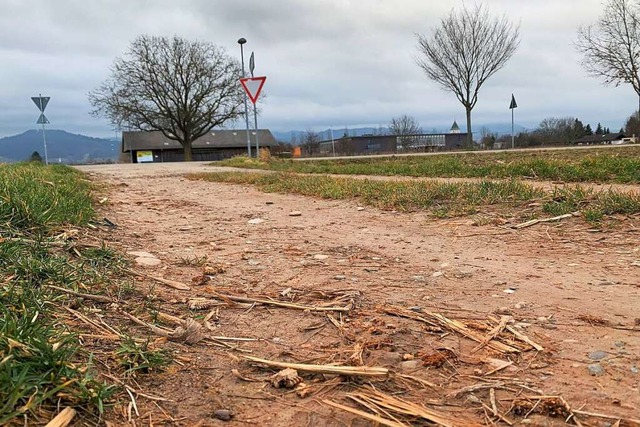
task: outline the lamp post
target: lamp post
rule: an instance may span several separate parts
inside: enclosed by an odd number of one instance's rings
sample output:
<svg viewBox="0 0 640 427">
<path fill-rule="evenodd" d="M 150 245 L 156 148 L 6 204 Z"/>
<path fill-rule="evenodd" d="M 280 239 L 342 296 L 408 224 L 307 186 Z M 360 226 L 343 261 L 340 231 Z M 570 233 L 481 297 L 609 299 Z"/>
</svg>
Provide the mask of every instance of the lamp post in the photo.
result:
<svg viewBox="0 0 640 427">
<path fill-rule="evenodd" d="M 249 125 L 248 110 L 247 95 L 248 94 L 244 93 L 244 105 L 246 128 L 247 145 L 248 155 L 251 159 L 251 146 Z M 242 75 L 243 79 L 245 76 L 244 58 L 243 51 L 243 45 L 248 41 L 244 38 L 240 38 L 237 42 L 240 44 L 241 53 Z"/>
</svg>

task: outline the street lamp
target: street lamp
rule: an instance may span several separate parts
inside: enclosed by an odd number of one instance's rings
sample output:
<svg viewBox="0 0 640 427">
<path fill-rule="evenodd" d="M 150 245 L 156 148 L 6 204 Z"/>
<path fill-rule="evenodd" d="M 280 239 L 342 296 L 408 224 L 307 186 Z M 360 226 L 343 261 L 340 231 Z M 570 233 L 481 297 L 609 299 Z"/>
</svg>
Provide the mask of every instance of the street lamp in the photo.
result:
<svg viewBox="0 0 640 427">
<path fill-rule="evenodd" d="M 244 105 L 245 115 L 246 129 L 247 145 L 248 155 L 251 159 L 251 149 L 250 134 L 249 125 L 248 110 L 247 95 L 245 91 L 244 96 Z M 242 75 L 243 79 L 245 76 L 244 58 L 243 51 L 243 45 L 248 41 L 244 38 L 241 38 L 237 41 L 240 45 L 241 53 Z"/>
</svg>

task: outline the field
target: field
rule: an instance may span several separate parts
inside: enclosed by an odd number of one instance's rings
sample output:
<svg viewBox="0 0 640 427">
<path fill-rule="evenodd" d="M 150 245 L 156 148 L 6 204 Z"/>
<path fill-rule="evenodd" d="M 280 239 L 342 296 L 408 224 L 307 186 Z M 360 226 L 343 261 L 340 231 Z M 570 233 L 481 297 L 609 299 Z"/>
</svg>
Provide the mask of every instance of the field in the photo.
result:
<svg viewBox="0 0 640 427">
<path fill-rule="evenodd" d="M 199 163 L 91 166 L 80 167 L 90 178 L 95 211 L 70 222 L 53 223 L 43 239 L 3 231 L 3 239 L 47 240 L 52 254 L 101 271 L 93 282 L 78 273 L 35 277 L 39 282 L 84 294 L 82 298 L 62 291 L 46 296 L 55 309 L 48 312 L 53 324 L 75 331 L 76 354 L 67 357 L 75 362 L 92 360 L 91 379 L 105 388 L 101 398 L 75 402 L 59 391 L 29 417 L 35 425 L 67 405 L 79 410 L 75 420 L 90 424 L 102 418 L 116 425 L 218 425 L 228 418 L 232 424 L 312 426 L 421 425 L 638 425 L 640 372 L 637 307 L 640 302 L 640 213 L 637 181 L 629 167 L 609 167 L 607 180 L 593 179 L 567 184 L 511 174 L 498 180 L 444 174 L 436 178 L 370 176 L 377 163 L 368 160 L 367 176 L 300 175 L 293 172 L 247 173 Z M 15 280 L 9 267 L 2 271 L 5 287 Z M 64 283 L 65 277 L 78 277 L 73 283 Z M 260 168 L 281 168 L 270 162 Z M 616 162 L 601 158 L 599 165 Z"/>
</svg>

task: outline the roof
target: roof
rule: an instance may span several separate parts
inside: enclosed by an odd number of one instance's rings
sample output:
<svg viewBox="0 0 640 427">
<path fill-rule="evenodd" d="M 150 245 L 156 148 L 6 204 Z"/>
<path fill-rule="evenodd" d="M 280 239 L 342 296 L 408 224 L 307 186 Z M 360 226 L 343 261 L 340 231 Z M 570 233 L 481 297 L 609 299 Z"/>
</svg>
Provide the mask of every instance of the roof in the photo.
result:
<svg viewBox="0 0 640 427">
<path fill-rule="evenodd" d="M 452 131 L 460 131 L 460 129 L 459 125 L 458 125 L 456 120 L 455 119 L 450 129 Z"/>
<path fill-rule="evenodd" d="M 620 140 L 624 138 L 625 134 L 621 132 L 617 132 L 619 133 L 597 134 L 584 136 L 580 138 L 575 141 L 577 143 L 598 143 L 611 141 Z"/>
<path fill-rule="evenodd" d="M 176 149 L 181 149 L 182 147 L 180 143 L 165 136 L 159 131 L 124 131 L 122 134 L 122 152 L 128 152 L 133 150 Z M 247 146 L 247 141 L 246 130 L 225 130 L 213 129 L 212 131 L 194 141 L 192 147 L 195 148 L 234 148 Z M 273 146 L 278 144 L 269 129 L 258 129 L 258 137 L 260 146 L 268 147 Z M 255 131 L 252 130 L 250 138 L 252 146 L 255 143 Z"/>
</svg>

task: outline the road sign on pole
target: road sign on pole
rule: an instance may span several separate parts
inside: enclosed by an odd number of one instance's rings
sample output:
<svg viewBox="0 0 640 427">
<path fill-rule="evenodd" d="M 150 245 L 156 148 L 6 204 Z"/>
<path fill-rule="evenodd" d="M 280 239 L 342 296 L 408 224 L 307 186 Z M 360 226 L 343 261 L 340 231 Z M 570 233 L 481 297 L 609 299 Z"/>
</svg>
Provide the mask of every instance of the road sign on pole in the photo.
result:
<svg viewBox="0 0 640 427">
<path fill-rule="evenodd" d="M 255 104 L 257 101 L 263 86 L 264 86 L 266 79 L 266 75 L 261 77 L 257 77 L 245 78 L 239 79 L 244 89 L 251 101 Z"/>
<path fill-rule="evenodd" d="M 512 148 L 513 150 L 515 144 L 514 143 L 515 138 L 514 135 L 514 109 L 518 107 L 514 96 L 512 93 L 512 97 L 509 109 L 511 109 L 512 115 L 512 123 L 511 134 L 512 144 Z"/>
<path fill-rule="evenodd" d="M 43 137 L 44 148 L 45 158 L 45 164 L 49 165 L 48 164 L 48 158 L 46 138 L 45 129 L 45 125 L 50 123 L 44 114 L 46 108 L 51 97 L 44 97 L 43 98 L 41 94 L 37 97 L 33 97 L 31 98 L 40 111 L 41 113 L 36 123 L 42 125 Z"/>
</svg>

